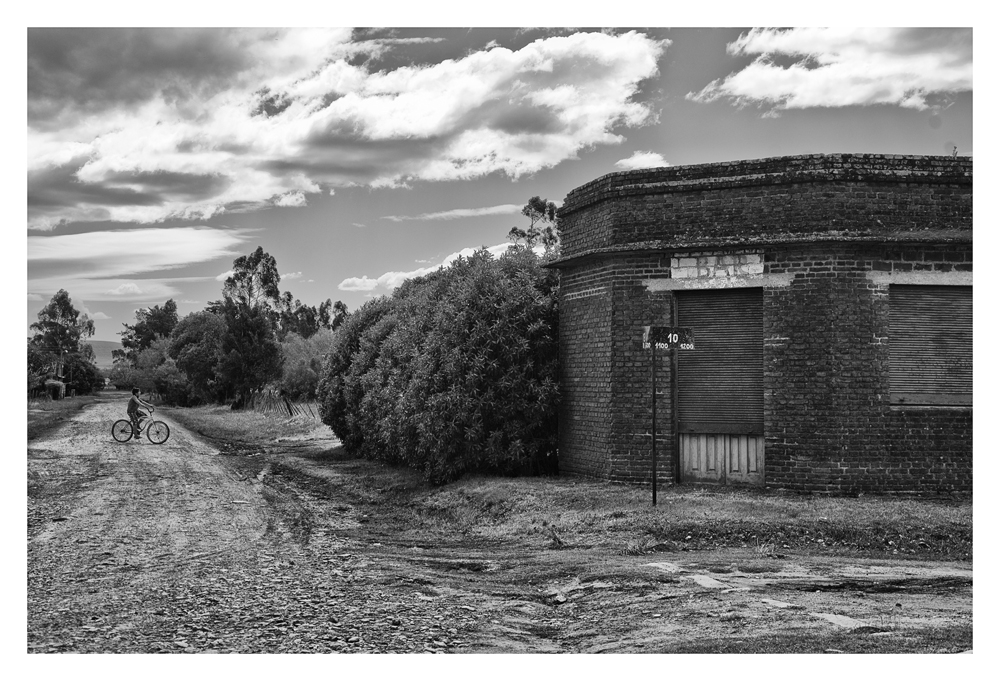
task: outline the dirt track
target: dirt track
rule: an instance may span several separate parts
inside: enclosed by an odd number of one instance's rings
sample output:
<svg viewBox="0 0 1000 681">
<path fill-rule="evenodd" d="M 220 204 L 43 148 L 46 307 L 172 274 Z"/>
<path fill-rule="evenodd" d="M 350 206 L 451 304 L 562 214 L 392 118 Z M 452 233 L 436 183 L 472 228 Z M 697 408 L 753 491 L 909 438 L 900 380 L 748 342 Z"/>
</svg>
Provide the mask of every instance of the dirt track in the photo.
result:
<svg viewBox="0 0 1000 681">
<path fill-rule="evenodd" d="M 316 455 L 335 444 L 329 441 L 279 444 L 267 457 L 224 456 L 159 411 L 172 430 L 167 444 L 115 443 L 109 431 L 122 406 L 111 402 L 94 405 L 28 449 L 28 647 L 30 652 L 666 652 L 685 650 L 741 652 L 768 638 L 779 651 L 782 639 L 815 640 L 815 652 L 859 646 L 893 653 L 926 646 L 941 631 L 968 631 L 967 642 L 942 646 L 941 653 L 971 648 L 972 568 L 964 563 L 760 556 L 744 550 L 623 555 L 592 547 L 549 548 L 535 538 L 513 545 L 486 544 L 456 537 L 420 537 L 379 517 L 379 508 L 338 494 L 337 477 L 351 474 L 349 462 L 316 464 Z"/>
</svg>

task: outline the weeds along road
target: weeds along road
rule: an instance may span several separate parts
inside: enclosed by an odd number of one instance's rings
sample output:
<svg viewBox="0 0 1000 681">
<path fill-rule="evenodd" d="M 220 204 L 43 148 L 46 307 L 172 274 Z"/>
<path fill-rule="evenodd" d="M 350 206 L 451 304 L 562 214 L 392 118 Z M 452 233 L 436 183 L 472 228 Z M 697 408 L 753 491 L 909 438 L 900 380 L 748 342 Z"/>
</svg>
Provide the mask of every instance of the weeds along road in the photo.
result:
<svg viewBox="0 0 1000 681">
<path fill-rule="evenodd" d="M 796 651 L 958 652 L 972 647 L 972 571 L 970 563 L 877 560 L 845 557 L 761 556 L 747 550 L 630 554 L 600 546 L 551 546 L 535 537 L 493 544 L 447 531 L 408 528 L 399 520 L 408 516 L 364 495 L 353 482 L 365 469 L 355 462 L 328 458 L 330 443 L 287 443 L 255 456 L 225 454 L 180 426 L 165 408 L 155 414 L 171 426 L 170 440 L 158 447 L 147 440 L 116 443 L 110 426 L 124 411 L 121 401 L 98 401 L 46 436 L 28 444 L 28 652 L 249 652 L 705 652 Z"/>
</svg>

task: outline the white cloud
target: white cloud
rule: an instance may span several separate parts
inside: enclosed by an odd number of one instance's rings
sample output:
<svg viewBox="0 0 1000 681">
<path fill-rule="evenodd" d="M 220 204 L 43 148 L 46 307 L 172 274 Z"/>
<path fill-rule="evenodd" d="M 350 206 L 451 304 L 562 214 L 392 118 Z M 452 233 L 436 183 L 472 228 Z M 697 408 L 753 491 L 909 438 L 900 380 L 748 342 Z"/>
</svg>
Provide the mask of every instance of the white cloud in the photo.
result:
<svg viewBox="0 0 1000 681">
<path fill-rule="evenodd" d="M 726 47 L 731 55 L 759 55 L 750 65 L 738 72 L 713 82 L 697 93 L 689 93 L 687 98 L 701 102 L 728 99 L 739 105 L 758 103 L 773 107 L 777 110 L 858 105 L 891 104 L 906 108 L 925 109 L 932 106 L 935 97 L 972 89 L 972 29 L 797 28 L 788 30 L 770 29 L 753 29 Z M 793 62 L 786 66 L 775 62 L 779 60 Z"/>
<path fill-rule="evenodd" d="M 301 279 L 303 275 L 302 272 L 290 272 L 292 273 L 281 274 L 280 276 L 282 280 L 292 280 Z"/>
<path fill-rule="evenodd" d="M 632 156 L 618 161 L 614 165 L 621 170 L 630 170 L 650 168 L 665 167 L 670 165 L 660 153 L 652 152 L 644 152 L 636 151 Z"/>
<path fill-rule="evenodd" d="M 214 277 L 215 281 L 223 282 L 234 274 L 234 271 L 230 269 Z"/>
<path fill-rule="evenodd" d="M 104 292 L 108 295 L 115 296 L 130 296 L 128 297 L 140 296 L 144 294 L 143 290 L 138 285 L 133 282 L 126 282 L 111 290 Z"/>
<path fill-rule="evenodd" d="M 366 276 L 361 277 L 354 277 L 343 280 L 338 286 L 338 290 L 349 291 L 371 291 L 378 287 L 379 283 L 378 280 L 370 279 Z"/>
<path fill-rule="evenodd" d="M 94 279 L 83 277 L 54 276 L 54 277 L 32 280 L 30 284 L 31 288 L 42 293 L 48 298 L 60 289 L 71 291 L 74 300 L 101 301 L 126 301 L 147 302 L 151 304 L 161 304 L 166 299 L 179 297 L 180 293 L 178 286 L 186 282 L 200 282 L 210 279 L 199 277 L 164 279 L 142 279 L 138 284 L 132 280 L 116 278 L 106 279 Z"/>
<path fill-rule="evenodd" d="M 178 292 L 173 282 L 210 280 L 212 277 L 156 278 L 133 280 L 133 275 L 171 270 L 222 257 L 234 257 L 238 253 L 233 249 L 247 239 L 243 232 L 207 227 L 185 227 L 169 229 L 150 228 L 108 231 L 52 236 L 28 236 L 28 289 L 37 294 L 51 294 L 62 288 L 72 291 L 74 296 L 84 300 L 156 300 L 176 296 Z"/>
<path fill-rule="evenodd" d="M 28 293 L 27 296 L 27 300 L 30 301 L 40 301 L 44 300 L 43 296 L 33 293 Z"/>
<path fill-rule="evenodd" d="M 198 219 L 273 205 L 303 205 L 307 195 L 349 186 L 392 187 L 414 182 L 470 179 L 497 172 L 516 178 L 558 164 L 595 145 L 621 143 L 615 128 L 643 125 L 655 117 L 648 105 L 635 100 L 640 82 L 657 74 L 657 60 L 668 44 L 633 31 L 619 35 L 593 32 L 541 38 L 516 51 L 496 46 L 453 60 L 373 71 L 351 58 L 392 48 L 392 40 L 351 42 L 349 31 L 292 30 L 196 31 L 174 28 L 149 41 L 144 33 L 80 31 L 53 37 L 43 31 L 29 32 L 29 69 L 28 186 L 28 228 L 50 229 L 62 221 L 107 220 L 149 223 L 170 218 Z"/>
<path fill-rule="evenodd" d="M 274 206 L 285 207 L 302 207 L 306 205 L 306 197 L 302 191 L 296 191 L 284 194 L 278 197 L 274 202 Z"/>
<path fill-rule="evenodd" d="M 204 227 L 181 227 L 169 229 L 148 228 L 93 232 L 53 236 L 29 236 L 27 248 L 29 271 L 33 268 L 57 268 L 62 275 L 85 274 L 90 277 L 108 277 L 178 268 L 188 265 L 236 255 L 234 248 L 247 239 L 241 231 Z"/>
<path fill-rule="evenodd" d="M 517 214 L 521 212 L 523 205 L 505 204 L 501 205 L 478 208 L 462 208 L 413 216 L 403 216 L 391 215 L 381 218 L 396 222 L 413 220 L 420 221 L 451 220 L 464 218 L 508 214 Z"/>
<path fill-rule="evenodd" d="M 338 285 L 338 289 L 346 291 L 374 291 L 379 288 L 389 291 L 397 287 L 408 279 L 426 275 L 450 264 L 460 257 L 469 257 L 481 249 L 469 247 L 451 254 L 437 264 L 405 272 L 399 271 L 387 272 L 376 278 L 371 278 L 367 276 L 347 278 Z M 493 256 L 498 257 L 514 244 L 507 242 L 486 248 Z M 539 252 L 543 249 L 538 247 Z"/>
</svg>

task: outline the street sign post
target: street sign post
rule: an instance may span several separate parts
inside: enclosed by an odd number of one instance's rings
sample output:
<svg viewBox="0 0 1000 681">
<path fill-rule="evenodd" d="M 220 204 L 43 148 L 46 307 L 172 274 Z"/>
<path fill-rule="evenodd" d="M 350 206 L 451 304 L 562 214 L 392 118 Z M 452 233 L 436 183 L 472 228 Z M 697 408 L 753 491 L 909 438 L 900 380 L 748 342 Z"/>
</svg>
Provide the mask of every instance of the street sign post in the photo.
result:
<svg viewBox="0 0 1000 681">
<path fill-rule="evenodd" d="M 655 507 L 657 503 L 657 463 L 656 440 L 656 349 L 671 350 L 677 349 L 686 350 L 691 350 L 695 348 L 692 328 L 683 327 L 667 327 L 645 326 L 643 337 L 643 349 L 651 349 L 651 380 L 652 392 L 651 396 L 652 416 L 651 434 L 652 438 L 652 503 Z"/>
</svg>

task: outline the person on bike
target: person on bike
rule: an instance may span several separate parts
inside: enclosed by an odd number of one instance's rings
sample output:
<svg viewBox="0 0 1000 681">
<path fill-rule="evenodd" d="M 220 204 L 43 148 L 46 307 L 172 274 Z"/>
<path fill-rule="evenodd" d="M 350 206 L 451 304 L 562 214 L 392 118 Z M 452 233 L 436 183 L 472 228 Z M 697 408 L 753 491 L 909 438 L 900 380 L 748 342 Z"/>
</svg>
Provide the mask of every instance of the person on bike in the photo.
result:
<svg viewBox="0 0 1000 681">
<path fill-rule="evenodd" d="M 141 411 L 140 407 L 145 407 L 151 410 L 154 409 L 152 405 L 142 400 L 139 396 L 140 391 L 137 387 L 132 389 L 132 395 L 128 403 L 127 412 L 128 416 L 132 422 L 135 434 L 140 432 L 140 419 L 147 416 L 146 412 Z"/>
</svg>

